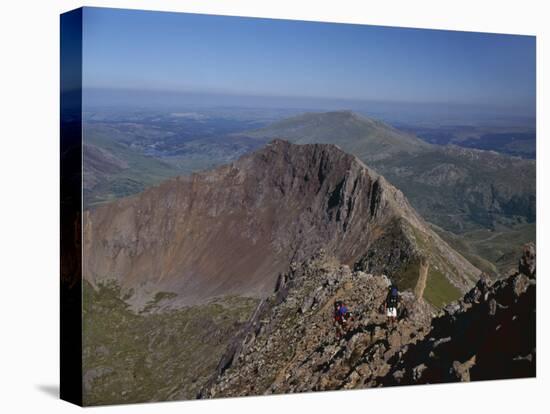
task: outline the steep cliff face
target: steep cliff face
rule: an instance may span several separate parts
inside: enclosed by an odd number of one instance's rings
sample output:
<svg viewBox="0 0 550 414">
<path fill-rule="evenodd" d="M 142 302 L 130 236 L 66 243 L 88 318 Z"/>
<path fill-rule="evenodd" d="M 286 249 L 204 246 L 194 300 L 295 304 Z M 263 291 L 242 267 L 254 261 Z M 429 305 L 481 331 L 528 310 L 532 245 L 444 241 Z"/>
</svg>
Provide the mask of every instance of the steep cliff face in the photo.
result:
<svg viewBox="0 0 550 414">
<path fill-rule="evenodd" d="M 300 262 L 323 247 L 342 263 L 384 271 L 396 278 L 403 277 L 412 287 L 418 278 L 418 263 L 427 258 L 435 275 L 460 292 L 472 286 L 479 271 L 443 242 L 411 207 L 401 192 L 366 166 L 357 158 L 342 151 L 337 146 L 321 144 L 295 145 L 278 139 L 264 148 L 233 163 L 213 170 L 169 180 L 140 194 L 103 205 L 86 212 L 84 219 L 84 277 L 92 284 L 111 279 L 116 280 L 128 295 L 133 306 L 140 307 L 158 291 L 177 293 L 172 305 L 187 305 L 201 303 L 218 296 L 243 295 L 264 298 L 272 293 L 279 274 L 286 271 L 292 262 Z"/>
<path fill-rule="evenodd" d="M 535 336 L 536 314 L 535 300 L 536 292 L 534 245 L 528 245 L 517 273 L 493 283 L 483 277 L 460 301 L 454 302 L 437 314 L 422 300 L 408 292 L 402 293 L 398 322 L 390 325 L 381 311 L 390 282 L 386 276 L 353 271 L 330 256 L 320 254 L 293 268 L 281 278 L 277 292 L 259 306 L 255 315 L 234 342 L 220 362 L 217 373 L 201 391 L 199 397 L 204 398 L 362 388 L 369 387 L 509 378 L 532 377 L 536 372 L 536 345 Z M 332 305 L 337 300 L 343 300 L 355 316 L 345 330 L 339 334 L 332 318 Z"/>
</svg>

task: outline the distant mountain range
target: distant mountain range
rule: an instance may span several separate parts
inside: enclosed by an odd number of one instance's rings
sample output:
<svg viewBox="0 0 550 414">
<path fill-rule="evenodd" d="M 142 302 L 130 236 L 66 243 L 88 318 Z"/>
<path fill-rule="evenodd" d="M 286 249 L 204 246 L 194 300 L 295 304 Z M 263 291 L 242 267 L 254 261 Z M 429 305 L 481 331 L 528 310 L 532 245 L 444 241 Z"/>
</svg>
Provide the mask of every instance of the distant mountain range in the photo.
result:
<svg viewBox="0 0 550 414">
<path fill-rule="evenodd" d="M 93 205 L 107 202 L 143 191 L 148 187 L 180 173 L 177 169 L 160 159 L 147 155 L 124 142 L 116 139 L 115 129 L 94 129 L 93 132 L 85 135 L 83 147 L 83 179 L 84 207 L 88 208 Z"/>
<path fill-rule="evenodd" d="M 281 138 L 300 144 L 317 142 L 335 144 L 369 164 L 405 192 L 413 204 L 426 219 L 449 230 L 462 231 L 481 226 L 487 227 L 502 222 L 506 223 L 518 219 L 530 222 L 535 220 L 535 161 L 510 157 L 492 152 L 449 146 L 431 145 L 410 134 L 404 133 L 382 122 L 366 118 L 349 111 L 305 114 L 281 121 L 259 130 L 248 132 L 243 135 L 261 139 Z"/>
<path fill-rule="evenodd" d="M 535 121 L 529 118 L 524 120 L 502 120 L 479 125 L 473 124 L 463 125 L 459 123 L 445 124 L 407 124 L 397 123 L 399 130 L 409 131 L 427 142 L 440 145 L 455 145 L 468 148 L 487 150 L 493 150 L 500 153 L 531 159 L 536 159 L 536 134 Z"/>
<path fill-rule="evenodd" d="M 308 113 L 285 119 L 258 130 L 245 132 L 241 135 L 263 140 L 268 140 L 277 138 L 285 139 L 298 144 L 325 143 L 337 145 L 345 151 L 353 154 L 364 160 L 372 161 L 385 159 L 391 156 L 402 153 L 414 154 L 429 150 L 432 146 L 413 135 L 399 131 L 380 121 L 364 117 L 350 111 L 337 111 L 322 113 Z"/>
<path fill-rule="evenodd" d="M 247 152 L 257 149 L 265 143 L 246 138 L 237 138 L 227 139 L 227 133 L 254 125 L 259 122 L 221 119 L 193 113 L 185 113 L 126 115 L 119 119 L 112 119 L 87 120 L 84 125 L 84 204 L 85 208 L 139 192 L 168 178 L 188 174 L 230 162 Z"/>
</svg>

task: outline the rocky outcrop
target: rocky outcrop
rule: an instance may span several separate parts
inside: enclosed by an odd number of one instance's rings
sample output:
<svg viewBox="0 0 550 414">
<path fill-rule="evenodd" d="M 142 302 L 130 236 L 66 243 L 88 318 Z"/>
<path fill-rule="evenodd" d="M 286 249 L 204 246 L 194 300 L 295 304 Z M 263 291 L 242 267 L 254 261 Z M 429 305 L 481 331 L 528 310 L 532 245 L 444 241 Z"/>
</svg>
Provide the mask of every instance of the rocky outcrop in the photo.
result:
<svg viewBox="0 0 550 414">
<path fill-rule="evenodd" d="M 523 250 L 523 254 L 519 261 L 519 273 L 523 274 L 531 278 L 536 278 L 536 249 L 534 243 L 531 242 L 525 245 Z"/>
<path fill-rule="evenodd" d="M 273 292 L 278 275 L 286 271 L 290 263 L 303 261 L 321 248 L 331 252 L 341 263 L 371 272 L 386 271 L 392 278 L 404 272 L 402 266 L 424 258 L 453 285 L 463 291 L 471 287 L 479 271 L 438 237 L 411 207 L 402 193 L 352 155 L 345 153 L 335 146 L 322 144 L 298 145 L 276 140 L 262 149 L 223 167 L 167 181 L 140 194 L 103 205 L 86 212 L 84 219 L 84 278 L 93 284 L 103 280 L 114 279 L 130 297 L 128 301 L 135 307 L 143 307 L 157 291 L 177 293 L 171 301 L 173 306 L 192 305 L 223 295 L 242 295 L 266 298 Z M 412 270 L 412 285 L 418 277 L 418 270 Z"/>
<path fill-rule="evenodd" d="M 534 244 L 530 243 L 524 248 L 524 252 L 519 264 L 519 271 L 509 277 L 493 282 L 487 277 L 481 277 L 475 287 L 466 294 L 462 300 L 447 307 L 442 314 L 432 321 L 430 332 L 423 340 L 412 346 L 402 355 L 391 360 L 392 369 L 384 376 L 376 380 L 376 384 L 387 385 L 430 383 L 531 377 L 536 375 L 536 304 L 535 251 Z M 422 367 L 422 372 L 418 374 L 418 367 Z M 399 371 L 399 376 L 393 375 Z"/>
<path fill-rule="evenodd" d="M 231 363 L 199 394 L 200 398 L 296 392 L 363 387 L 372 385 L 374 380 L 391 369 L 388 361 L 407 344 L 416 342 L 427 333 L 433 309 L 429 305 L 420 302 L 409 292 L 403 293 L 400 314 L 402 318 L 396 327 L 388 327 L 385 316 L 381 311 L 390 281 L 385 275 L 377 276 L 360 271 L 354 271 L 322 252 L 300 265 L 293 265 L 292 270 L 280 276 L 277 292 L 265 302 L 263 313 L 246 332 L 240 340 L 242 344 L 239 350 L 231 355 Z M 343 300 L 353 313 L 353 319 L 344 330 L 333 324 L 332 315 L 334 300 Z"/>
<path fill-rule="evenodd" d="M 381 310 L 390 281 L 386 276 L 354 271 L 322 252 L 300 265 L 294 264 L 291 270 L 280 277 L 277 291 L 262 304 L 262 309 L 239 337 L 239 348 L 230 348 L 223 367 L 200 393 L 199 398 L 221 397 L 345 389 L 398 385 L 527 377 L 534 376 L 536 363 L 535 336 L 535 277 L 519 273 L 495 282 L 482 275 L 476 285 L 459 301 L 452 303 L 437 316 L 431 307 L 408 291 L 402 293 L 398 324 L 389 326 Z M 332 322 L 332 306 L 335 300 L 343 300 L 354 314 L 353 320 L 343 331 Z M 521 264 L 535 251 L 527 247 Z"/>
</svg>

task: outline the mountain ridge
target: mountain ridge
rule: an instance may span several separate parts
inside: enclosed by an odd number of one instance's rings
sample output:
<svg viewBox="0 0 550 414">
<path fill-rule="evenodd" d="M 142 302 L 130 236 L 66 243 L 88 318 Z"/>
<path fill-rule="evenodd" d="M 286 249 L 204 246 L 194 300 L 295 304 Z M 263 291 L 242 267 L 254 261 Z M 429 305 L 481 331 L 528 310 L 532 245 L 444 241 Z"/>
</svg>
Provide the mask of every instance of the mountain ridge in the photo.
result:
<svg viewBox="0 0 550 414">
<path fill-rule="evenodd" d="M 276 137 L 294 142 L 335 142 L 345 151 L 355 155 L 405 193 L 414 208 L 428 221 L 444 230 L 460 237 L 477 237 L 473 233 L 482 229 L 513 234 L 527 225 L 533 227 L 536 219 L 536 161 L 519 158 L 490 151 L 450 146 L 443 146 L 427 143 L 408 133 L 404 133 L 384 123 L 347 112 L 312 113 L 290 118 L 244 134 L 260 140 Z M 499 259 L 515 253 L 522 245 L 512 241 L 510 248 L 502 250 L 499 246 L 476 244 L 476 249 L 460 249 L 466 255 L 493 275 L 506 271 Z M 531 227 L 521 239 L 531 238 Z M 493 249 L 502 251 L 497 257 L 490 253 Z M 451 243 L 455 236 L 446 239 Z"/>
<path fill-rule="evenodd" d="M 441 185 L 447 193 L 459 184 L 462 188 L 467 184 L 475 188 L 466 192 L 471 193 L 473 197 L 485 197 L 485 193 L 491 190 L 491 183 L 495 188 L 498 201 L 494 206 L 487 205 L 481 206 L 490 214 L 510 214 L 508 210 L 502 210 L 501 205 L 511 201 L 512 196 L 523 194 L 511 186 L 506 187 L 506 181 L 497 175 L 502 175 L 507 181 L 516 183 L 519 179 L 521 185 L 519 189 L 527 195 L 534 195 L 534 179 L 536 162 L 491 151 L 459 147 L 454 145 L 440 146 L 428 143 L 411 134 L 400 131 L 380 121 L 362 116 L 349 111 L 337 111 L 321 113 L 307 113 L 276 122 L 269 126 L 241 134 L 260 139 L 269 139 L 278 138 L 297 143 L 309 143 L 320 142 L 337 144 L 345 151 L 355 155 L 388 179 L 399 188 L 404 189 L 413 204 L 424 217 L 428 217 L 430 212 L 418 199 L 425 196 L 425 192 L 419 187 L 436 188 Z M 440 164 L 451 168 L 455 180 L 448 183 L 441 179 Z M 530 222 L 534 220 L 533 202 L 529 202 L 518 214 L 525 216 Z M 485 175 L 491 175 L 491 180 L 476 182 Z M 439 207 L 430 206 L 432 210 L 446 212 Z M 475 214 L 471 213 L 470 221 L 476 222 Z M 436 218 L 433 223 L 441 226 L 441 221 Z M 419 195 L 406 189 L 411 186 Z M 483 184 L 483 188 L 476 188 L 476 184 Z M 450 226 L 443 225 L 448 231 Z M 477 171 L 480 177 L 475 177 Z M 500 193 L 500 187 L 504 187 Z"/>
<path fill-rule="evenodd" d="M 279 139 L 262 149 L 242 157 L 236 162 L 211 170 L 166 181 L 139 194 L 96 207 L 86 212 L 84 219 L 85 249 L 89 253 L 85 259 L 85 277 L 91 284 L 110 279 L 116 280 L 126 292 L 131 292 L 133 306 L 141 307 L 158 291 L 175 292 L 178 296 L 172 303 L 193 304 L 222 295 L 246 295 L 264 297 L 272 292 L 279 274 L 285 271 L 292 262 L 302 260 L 321 248 L 331 249 L 345 264 L 386 271 L 406 284 L 414 285 L 418 277 L 420 261 L 428 257 L 441 282 L 462 292 L 471 287 L 479 271 L 438 237 L 409 204 L 401 192 L 355 157 L 329 144 L 294 145 Z"/>
<path fill-rule="evenodd" d="M 197 398 L 211 398 L 367 388 L 395 385 L 429 384 L 450 382 L 533 377 L 536 373 L 535 307 L 536 279 L 535 246 L 527 244 L 514 274 L 495 283 L 483 276 L 462 298 L 436 313 L 420 299 L 408 292 L 401 294 L 398 323 L 389 324 L 385 315 L 381 313 L 390 281 L 385 276 L 354 271 L 323 252 L 294 267 L 286 274 L 276 293 L 257 308 L 259 314 L 252 318 L 220 361 L 217 371 L 199 393 Z M 340 335 L 332 317 L 332 305 L 337 300 L 344 301 L 354 315 Z"/>
<path fill-rule="evenodd" d="M 368 153 L 372 154 L 369 160 L 386 158 L 392 154 L 403 152 L 414 153 L 422 149 L 428 149 L 434 146 L 410 134 L 402 132 L 379 120 L 368 118 L 348 110 L 321 113 L 310 112 L 274 122 L 272 125 L 256 130 L 239 133 L 241 135 L 254 138 L 269 139 L 282 138 L 298 144 L 326 143 L 339 145 L 342 149 L 363 159 L 366 153 L 361 149 L 361 145 L 368 145 Z M 373 155 L 378 153 L 379 158 Z"/>
</svg>

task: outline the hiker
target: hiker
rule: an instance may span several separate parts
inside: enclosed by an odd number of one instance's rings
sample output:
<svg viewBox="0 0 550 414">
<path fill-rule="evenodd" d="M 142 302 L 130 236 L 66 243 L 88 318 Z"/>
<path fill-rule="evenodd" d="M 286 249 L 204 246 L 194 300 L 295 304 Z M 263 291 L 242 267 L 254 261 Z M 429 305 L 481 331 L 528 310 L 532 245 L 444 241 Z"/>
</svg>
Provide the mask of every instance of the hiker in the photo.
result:
<svg viewBox="0 0 550 414">
<path fill-rule="evenodd" d="M 397 320 L 397 309 L 399 300 L 399 296 L 398 289 L 396 285 L 392 284 L 389 288 L 385 303 L 385 312 L 388 319 L 388 325 L 395 323 Z"/>
<path fill-rule="evenodd" d="M 346 305 L 342 301 L 338 300 L 334 302 L 334 320 L 337 330 L 337 337 L 340 338 L 346 330 L 348 326 L 349 321 L 353 320 L 353 316 Z"/>
</svg>

